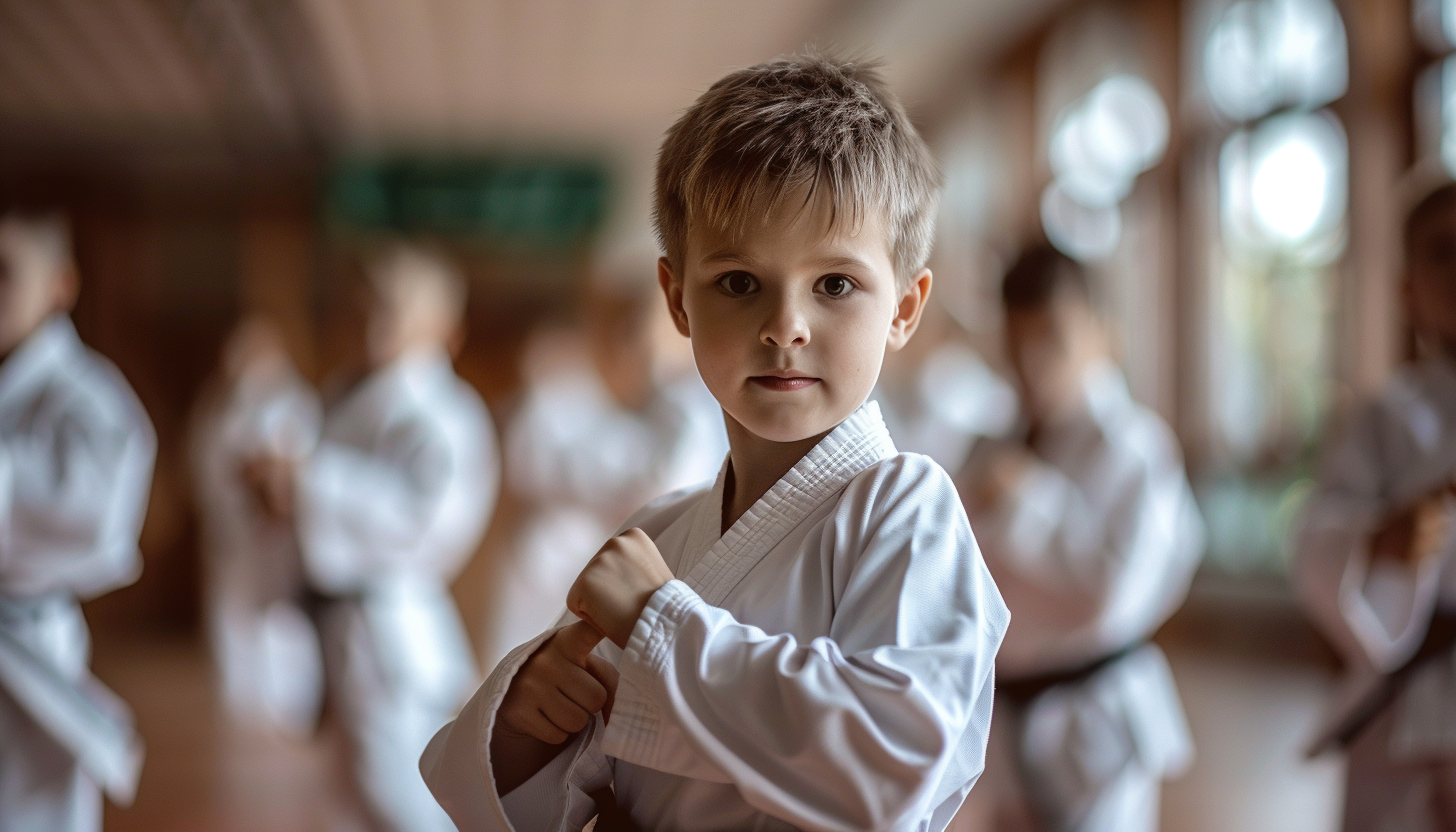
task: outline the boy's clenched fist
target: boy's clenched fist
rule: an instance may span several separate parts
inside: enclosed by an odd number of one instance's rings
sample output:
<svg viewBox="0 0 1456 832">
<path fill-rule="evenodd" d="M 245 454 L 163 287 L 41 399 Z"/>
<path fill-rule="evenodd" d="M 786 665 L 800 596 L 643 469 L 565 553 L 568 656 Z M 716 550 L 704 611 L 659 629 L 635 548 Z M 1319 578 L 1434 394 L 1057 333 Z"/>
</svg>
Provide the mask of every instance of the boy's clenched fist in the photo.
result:
<svg viewBox="0 0 1456 832">
<path fill-rule="evenodd" d="M 497 715 L 497 731 L 508 736 L 533 738 L 553 745 L 562 743 L 589 723 L 592 714 L 600 711 L 608 713 L 617 682 L 617 671 L 611 664 L 591 652 L 602 636 L 584 622 L 577 622 L 559 630 L 529 658 L 513 679 Z"/>
<path fill-rule="evenodd" d="M 632 528 L 609 540 L 595 555 L 579 575 L 568 594 L 567 605 L 569 610 L 618 646 L 624 648 L 637 621 L 651 596 L 674 577 L 651 538 L 640 529 Z"/>
</svg>

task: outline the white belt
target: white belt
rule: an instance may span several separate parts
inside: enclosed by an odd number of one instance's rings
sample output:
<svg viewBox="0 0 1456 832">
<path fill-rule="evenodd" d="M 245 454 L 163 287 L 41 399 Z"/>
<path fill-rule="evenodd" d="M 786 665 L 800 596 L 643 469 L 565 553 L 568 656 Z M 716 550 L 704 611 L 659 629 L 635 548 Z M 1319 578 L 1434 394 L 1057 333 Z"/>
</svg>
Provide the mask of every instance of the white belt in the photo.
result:
<svg viewBox="0 0 1456 832">
<path fill-rule="evenodd" d="M 18 638 L 7 623 L 27 614 L 29 604 L 0 596 L 0 685 L 39 726 L 75 757 L 82 769 L 103 788 L 117 805 L 129 806 L 134 796 L 144 754 L 143 744 L 134 729 L 129 709 L 119 697 L 88 673 L 75 680 L 70 680 Z"/>
</svg>

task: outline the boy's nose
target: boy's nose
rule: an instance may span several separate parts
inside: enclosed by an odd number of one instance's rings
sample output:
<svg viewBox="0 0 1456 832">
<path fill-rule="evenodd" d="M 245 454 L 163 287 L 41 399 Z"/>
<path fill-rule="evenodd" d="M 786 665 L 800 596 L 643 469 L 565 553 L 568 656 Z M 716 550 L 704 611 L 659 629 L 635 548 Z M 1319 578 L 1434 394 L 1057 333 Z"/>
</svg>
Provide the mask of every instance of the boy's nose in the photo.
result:
<svg viewBox="0 0 1456 832">
<path fill-rule="evenodd" d="M 765 322 L 760 334 L 761 342 L 766 345 L 781 348 L 792 346 L 804 346 L 810 342 L 810 332 L 807 320 L 792 300 L 785 299 L 778 303 L 772 316 Z"/>
</svg>

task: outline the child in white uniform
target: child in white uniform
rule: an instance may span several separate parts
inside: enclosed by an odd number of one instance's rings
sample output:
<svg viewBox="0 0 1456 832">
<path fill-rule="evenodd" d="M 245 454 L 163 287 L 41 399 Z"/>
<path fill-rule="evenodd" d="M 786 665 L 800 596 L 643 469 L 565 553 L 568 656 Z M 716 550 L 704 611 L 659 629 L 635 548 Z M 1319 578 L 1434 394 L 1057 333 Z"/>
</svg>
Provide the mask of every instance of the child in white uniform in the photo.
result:
<svg viewBox="0 0 1456 832">
<path fill-rule="evenodd" d="M 1411 213 L 1406 223 L 1406 310 L 1424 356 L 1400 370 L 1379 396 L 1358 410 L 1331 448 L 1299 527 L 1295 566 L 1296 585 L 1314 619 L 1347 661 L 1347 688 L 1323 735 L 1322 746 L 1341 745 L 1349 751 L 1343 829 L 1347 832 L 1456 829 L 1456 521 L 1456 224 L 1456 183 L 1432 191 Z"/>
<path fill-rule="evenodd" d="M 972 799 L 978 804 L 992 803 L 1002 829 L 1014 822 L 1050 832 L 1151 832 L 1157 828 L 1161 781 L 1187 765 L 1192 745 L 1174 682 L 1161 651 L 1147 640 L 1182 603 L 1202 551 L 1204 534 L 1175 438 L 1158 416 L 1132 400 L 1120 371 L 1111 363 L 1104 329 L 1093 307 L 1088 279 L 1080 265 L 1050 248 L 1038 247 L 1024 254 L 1003 279 L 1007 349 L 1022 394 L 1024 434 L 1015 441 L 983 442 L 957 479 L 991 571 L 1011 610 L 1012 622 L 998 658 L 996 720 L 984 789 Z"/>
<path fill-rule="evenodd" d="M 848 829 L 942 830 L 981 773 L 990 717 L 993 663 L 1008 614 L 983 564 L 949 475 L 926 457 L 896 452 L 875 404 L 868 402 L 886 351 L 902 348 L 915 329 L 932 281 L 925 264 L 939 182 L 928 151 L 871 66 L 796 56 L 733 73 L 707 91 L 669 131 L 659 158 L 655 221 L 666 253 L 658 275 L 678 330 L 690 338 L 699 372 L 725 413 L 731 452 L 714 485 L 664 497 L 641 511 L 587 564 L 567 597 L 574 620 L 512 651 L 457 718 L 433 739 L 420 763 L 432 790 L 462 830 L 576 830 L 600 812 L 599 829 L 621 824 L 649 830 Z"/>
<path fill-rule="evenodd" d="M 191 431 L 191 459 L 202 522 L 207 630 L 226 706 L 234 718 L 301 737 L 313 731 L 321 702 L 323 679 L 317 632 L 302 607 L 305 585 L 293 523 L 266 505 L 266 484 L 255 480 L 268 467 L 252 463 L 260 458 L 302 459 L 317 443 L 322 415 L 318 395 L 294 368 L 279 331 L 267 318 L 244 318 L 227 340 L 217 376 L 199 402 Z"/>
<path fill-rule="evenodd" d="M 276 460 L 291 476 L 259 476 L 294 492 L 268 501 L 293 509 L 307 578 L 322 598 L 319 614 L 330 695 L 347 735 L 354 781 L 376 828 L 398 832 L 443 832 L 452 826 L 430 796 L 413 763 L 428 740 L 460 704 L 477 678 L 464 628 L 450 593 L 450 584 L 475 551 L 494 506 L 500 472 L 497 445 L 488 412 L 476 392 L 454 373 L 448 348 L 456 339 L 465 303 L 465 278 L 440 256 L 398 244 L 369 262 L 366 354 L 371 372 L 326 412 L 320 443 L 295 470 L 291 460 Z"/>
<path fill-rule="evenodd" d="M 89 636 L 79 602 L 133 582 L 141 571 L 137 543 L 147 501 L 155 450 L 155 434 L 140 404 L 116 368 L 81 343 L 67 315 L 78 288 L 64 221 L 11 215 L 0 219 L 0 830 L 46 830 L 50 832 L 97 832 L 101 827 L 101 788 L 115 801 L 129 804 L 140 768 L 141 748 L 124 705 L 88 672 Z"/>
</svg>

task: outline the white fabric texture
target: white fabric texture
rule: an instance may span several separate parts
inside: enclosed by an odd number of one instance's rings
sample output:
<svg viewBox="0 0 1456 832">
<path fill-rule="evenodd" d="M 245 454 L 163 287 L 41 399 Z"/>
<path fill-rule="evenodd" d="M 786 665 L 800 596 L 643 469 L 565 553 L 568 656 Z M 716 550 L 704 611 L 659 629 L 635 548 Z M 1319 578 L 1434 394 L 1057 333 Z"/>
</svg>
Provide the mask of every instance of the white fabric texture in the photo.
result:
<svg viewBox="0 0 1456 832">
<path fill-rule="evenodd" d="M 354 755 L 354 772 L 362 795 L 381 826 L 405 832 L 450 829 L 450 822 L 436 806 L 412 764 L 429 739 L 461 702 L 477 677 L 464 630 L 448 586 L 473 553 L 495 505 L 500 464 L 491 421 L 476 392 L 456 376 L 443 352 L 411 355 L 374 373 L 327 413 L 320 442 L 299 476 L 297 510 L 304 569 L 314 588 L 333 598 L 323 615 L 324 652 L 331 694 L 337 700 Z"/>
<path fill-rule="evenodd" d="M 322 415 L 317 395 L 291 366 L 254 366 L 199 411 L 192 427 L 191 454 L 203 532 L 206 618 L 209 640 L 222 685 L 224 703 L 235 718 L 302 736 L 312 730 L 321 702 L 323 678 L 316 631 L 299 606 L 305 583 L 293 524 L 269 517 L 257 504 L 242 478 L 243 464 L 264 453 L 301 461 L 311 452 L 318 439 Z"/>
<path fill-rule="evenodd" d="M 1012 622 L 997 661 L 998 676 L 1011 680 L 1077 668 L 1147 639 L 1181 606 L 1203 550 L 1205 535 L 1174 436 L 1160 418 L 1133 400 L 1119 371 L 1106 364 L 1085 377 L 1083 415 L 1046 427 L 1036 441 L 1035 456 L 1017 488 L 992 509 L 970 514 L 989 567 L 1011 610 Z M 1028 793 L 1059 828 L 1080 829 L 1092 821 L 1094 806 L 1125 805 L 1140 818 L 1146 809 L 1140 801 L 1111 802 L 1108 790 L 1126 788 L 1141 775 L 1159 779 L 1180 773 L 1191 761 L 1191 737 L 1171 672 L 1160 649 L 1150 643 L 1115 661 L 1079 683 L 1054 687 L 1029 702 L 1016 746 Z M 979 447 L 957 480 L 969 494 L 1000 448 L 991 442 Z M 1127 817 L 1124 826 L 1096 824 L 1095 828 L 1140 828 L 1135 817 Z"/>
<path fill-rule="evenodd" d="M 1369 539 L 1385 516 L 1445 487 L 1456 474 L 1456 361 L 1442 357 L 1402 369 L 1380 396 L 1357 411 L 1326 456 L 1315 490 L 1303 512 L 1296 538 L 1295 584 L 1310 613 L 1347 662 L 1343 694 L 1336 701 L 1351 702 L 1383 672 L 1399 667 L 1420 647 L 1436 607 L 1456 608 L 1456 533 L 1451 533 L 1434 554 L 1416 567 L 1387 562 L 1371 566 Z M 1392 765 L 1422 759 L 1456 759 L 1456 655 L 1432 660 L 1416 673 L 1394 703 L 1382 746 Z M 1351 766 L 1351 795 L 1361 791 L 1354 779 L 1374 765 Z M 1456 521 L 1452 500 L 1446 498 L 1447 513 Z M 1340 707 L 1332 708 L 1331 723 L 1339 718 Z"/>
<path fill-rule="evenodd" d="M 97 830 L 100 824 L 99 778 L 116 800 L 129 801 L 140 761 L 140 743 L 131 735 L 130 718 L 117 699 L 88 673 L 89 638 L 78 602 L 133 582 L 141 571 L 137 540 L 145 510 L 155 454 L 155 435 L 142 407 L 116 368 L 81 344 L 68 318 L 57 315 L 45 323 L 0 364 L 0 630 L 38 664 L 16 663 L 0 669 L 0 817 L 0 829 Z M 71 685 L 87 711 L 106 720 L 115 729 L 109 732 L 111 749 L 92 749 L 65 725 L 66 714 L 53 714 L 53 731 L 43 731 L 6 686 L 28 687 L 26 675 L 37 667 Z M 104 758 L 132 763 L 110 766 L 111 774 L 86 769 L 82 762 Z"/>
<path fill-rule="evenodd" d="M 493 667 L 511 649 L 549 627 L 564 612 L 564 598 L 576 576 L 612 531 L 638 508 L 664 494 L 713 479 L 728 449 L 721 410 L 694 371 L 663 386 L 643 411 L 633 411 L 616 402 L 591 364 L 584 364 L 532 382 L 507 436 L 507 484 L 527 508 L 513 545 L 501 557 L 490 602 L 483 655 L 486 667 Z"/>
<path fill-rule="evenodd" d="M 493 718 L 513 675 L 549 632 L 509 654 L 454 722 L 435 737 L 420 764 L 429 784 L 462 830 L 576 830 L 595 813 L 587 793 L 610 782 L 620 805 L 643 830 L 808 829 L 941 830 L 947 825 L 982 769 L 990 720 L 994 657 L 1007 623 L 1006 609 L 984 565 L 949 476 L 925 456 L 897 453 L 872 402 L 832 431 L 726 532 L 720 535 L 725 465 L 714 487 L 668 496 L 627 521 L 649 533 L 677 577 L 651 598 L 624 652 L 605 642 L 597 651 L 622 671 L 610 725 L 597 720 L 567 744 L 555 762 L 503 800 L 494 792 L 488 749 Z"/>
</svg>

